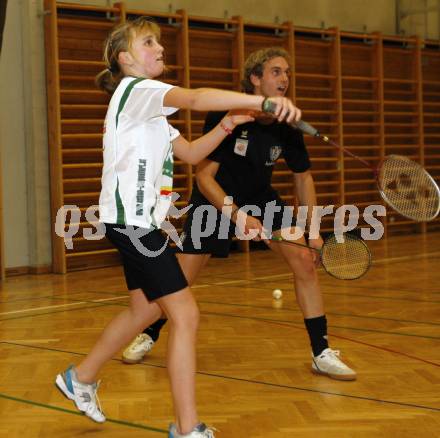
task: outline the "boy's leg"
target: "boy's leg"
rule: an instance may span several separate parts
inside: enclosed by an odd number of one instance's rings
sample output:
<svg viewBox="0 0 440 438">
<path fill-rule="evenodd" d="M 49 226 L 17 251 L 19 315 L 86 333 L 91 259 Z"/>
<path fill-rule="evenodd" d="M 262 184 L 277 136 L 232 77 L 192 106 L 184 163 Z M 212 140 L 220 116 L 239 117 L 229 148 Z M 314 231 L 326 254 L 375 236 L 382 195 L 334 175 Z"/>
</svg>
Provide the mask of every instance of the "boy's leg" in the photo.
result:
<svg viewBox="0 0 440 438">
<path fill-rule="evenodd" d="M 324 309 L 324 305 L 316 268 L 313 261 L 311 251 L 305 248 L 296 247 L 292 245 L 284 245 L 273 243 L 269 246 L 273 251 L 281 254 L 294 274 L 294 278 L 295 292 L 298 304 L 303 314 L 305 325 L 309 336 L 313 354 L 312 370 L 317 373 L 327 375 L 332 378 L 340 380 L 352 380 L 356 379 L 356 372 L 345 365 L 339 358 L 339 352 L 330 349 L 327 337 L 327 322 Z M 276 237 L 281 235 L 281 230 L 278 230 L 273 233 Z M 300 238 L 297 243 L 305 244 L 304 238 Z M 294 233 L 293 226 L 290 231 Z"/>
</svg>

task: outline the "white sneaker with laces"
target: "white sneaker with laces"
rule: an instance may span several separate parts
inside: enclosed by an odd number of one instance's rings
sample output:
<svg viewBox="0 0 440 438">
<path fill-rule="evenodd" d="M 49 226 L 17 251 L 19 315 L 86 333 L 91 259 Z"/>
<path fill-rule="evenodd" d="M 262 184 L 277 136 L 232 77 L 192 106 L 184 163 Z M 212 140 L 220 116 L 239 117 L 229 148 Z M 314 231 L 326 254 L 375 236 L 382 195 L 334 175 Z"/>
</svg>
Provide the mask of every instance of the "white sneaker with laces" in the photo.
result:
<svg viewBox="0 0 440 438">
<path fill-rule="evenodd" d="M 178 432 L 175 424 L 170 424 L 168 438 L 215 438 L 214 433 L 214 428 L 208 428 L 204 423 L 200 423 L 188 434 L 183 435 Z"/>
<path fill-rule="evenodd" d="M 91 384 L 85 384 L 78 381 L 72 366 L 64 372 L 57 375 L 55 383 L 58 389 L 62 392 L 64 396 L 73 401 L 78 409 L 95 422 L 102 423 L 106 421 L 106 418 L 102 411 L 100 403 L 97 395 L 97 391 L 99 386 L 99 382 Z"/>
<path fill-rule="evenodd" d="M 141 333 L 135 338 L 123 352 L 122 357 L 123 362 L 129 364 L 133 364 L 140 363 L 148 352 L 150 352 L 155 343 L 149 335 L 144 333 Z"/>
<path fill-rule="evenodd" d="M 331 348 L 327 348 L 317 356 L 312 356 L 312 372 L 319 374 L 326 375 L 331 378 L 338 380 L 356 380 L 357 375 L 355 371 L 351 369 L 346 365 L 339 359 L 340 352 L 336 350 L 332 350 Z"/>
</svg>

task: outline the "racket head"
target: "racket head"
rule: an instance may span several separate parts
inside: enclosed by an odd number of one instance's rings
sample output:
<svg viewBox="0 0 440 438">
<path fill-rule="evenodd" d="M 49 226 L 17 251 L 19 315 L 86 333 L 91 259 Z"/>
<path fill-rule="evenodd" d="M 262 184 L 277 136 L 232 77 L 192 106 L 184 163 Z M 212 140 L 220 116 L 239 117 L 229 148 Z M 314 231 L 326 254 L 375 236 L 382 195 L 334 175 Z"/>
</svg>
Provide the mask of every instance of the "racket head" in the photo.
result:
<svg viewBox="0 0 440 438">
<path fill-rule="evenodd" d="M 352 234 L 344 233 L 341 235 L 332 234 L 326 238 L 323 246 L 321 250 L 321 263 L 328 274 L 338 279 L 345 280 L 354 280 L 359 278 L 367 273 L 371 265 L 371 254 L 369 249 L 365 242 L 360 238 Z"/>
<path fill-rule="evenodd" d="M 392 208 L 401 215 L 409 219 L 420 222 L 424 222 L 432 220 L 440 213 L 440 189 L 432 177 L 421 165 L 406 157 L 398 155 L 388 155 L 379 165 L 376 172 L 377 183 L 380 193 L 384 201 Z"/>
</svg>

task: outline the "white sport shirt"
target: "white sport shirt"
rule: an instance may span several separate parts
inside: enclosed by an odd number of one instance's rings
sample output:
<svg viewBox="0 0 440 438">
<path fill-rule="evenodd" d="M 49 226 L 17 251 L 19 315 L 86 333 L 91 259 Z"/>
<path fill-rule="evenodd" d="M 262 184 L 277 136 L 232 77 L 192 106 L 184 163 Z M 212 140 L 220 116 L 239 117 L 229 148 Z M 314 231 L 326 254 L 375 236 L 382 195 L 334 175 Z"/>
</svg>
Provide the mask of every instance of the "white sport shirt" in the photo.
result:
<svg viewBox="0 0 440 438">
<path fill-rule="evenodd" d="M 99 203 L 100 222 L 131 225 L 146 228 L 159 227 L 165 218 L 171 203 L 173 172 L 173 154 L 171 142 L 181 134 L 168 123 L 166 117 L 179 109 L 163 106 L 164 95 L 173 87 L 160 81 L 141 78 L 126 77 L 120 82 L 111 99 L 105 121 L 103 144 L 104 163 L 102 177 L 102 186 Z"/>
</svg>

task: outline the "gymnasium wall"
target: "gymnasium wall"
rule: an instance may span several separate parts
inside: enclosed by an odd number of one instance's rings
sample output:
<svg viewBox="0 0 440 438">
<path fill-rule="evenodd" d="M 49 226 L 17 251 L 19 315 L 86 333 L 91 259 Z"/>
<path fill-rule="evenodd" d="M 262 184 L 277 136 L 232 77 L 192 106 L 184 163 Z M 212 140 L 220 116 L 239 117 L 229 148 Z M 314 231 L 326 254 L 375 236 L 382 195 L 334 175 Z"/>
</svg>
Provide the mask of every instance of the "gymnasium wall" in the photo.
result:
<svg viewBox="0 0 440 438">
<path fill-rule="evenodd" d="M 440 21 L 440 0 L 401 0 L 400 7 L 405 16 L 400 21 L 400 25 L 401 29 L 405 35 L 412 35 L 416 34 L 425 39 L 439 39 Z M 410 14 L 404 14 L 410 11 L 414 12 Z M 426 14 L 421 11 L 427 10 Z"/>
<path fill-rule="evenodd" d="M 4 191 L 4 216 L 6 268 L 26 266 L 39 267 L 51 264 L 48 160 L 47 149 L 43 25 L 43 0 L 14 0 L 8 2 L 5 33 L 0 64 L 2 83 L 0 90 L 1 107 L 0 122 L 0 134 L 3 161 L 1 172 Z M 172 10 L 184 8 L 192 15 L 223 17 L 226 10 L 230 16 L 243 15 L 247 21 L 272 22 L 278 17 L 279 21 L 291 20 L 297 25 L 315 27 L 339 26 L 341 30 L 363 31 L 365 25 L 368 32 L 379 30 L 386 34 L 395 33 L 395 0 L 285 0 L 259 1 L 261 7 L 255 7 L 255 0 L 224 0 L 220 2 L 208 2 L 200 0 L 143 0 L 127 0 L 128 9 L 167 11 L 170 3 Z M 71 2 L 95 5 L 107 5 L 107 0 L 73 1 Z"/>
</svg>

